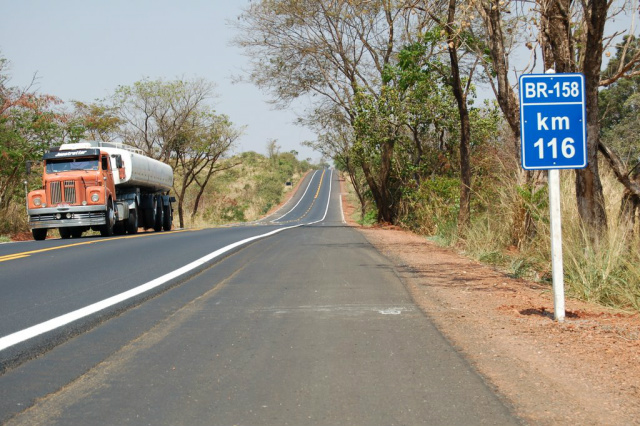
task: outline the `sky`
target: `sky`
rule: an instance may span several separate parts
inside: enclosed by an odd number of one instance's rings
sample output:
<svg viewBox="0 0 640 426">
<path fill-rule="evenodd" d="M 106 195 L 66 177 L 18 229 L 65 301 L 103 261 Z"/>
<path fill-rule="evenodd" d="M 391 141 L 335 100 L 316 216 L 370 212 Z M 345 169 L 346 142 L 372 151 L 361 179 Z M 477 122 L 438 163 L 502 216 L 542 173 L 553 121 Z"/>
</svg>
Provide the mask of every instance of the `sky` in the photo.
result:
<svg viewBox="0 0 640 426">
<path fill-rule="evenodd" d="M 249 1 L 243 0 L 0 0 L 0 54 L 10 61 L 10 85 L 21 87 L 28 85 L 37 73 L 37 92 L 56 96 L 65 101 L 75 100 L 89 102 L 109 96 L 117 87 L 130 85 L 145 78 L 165 80 L 203 78 L 215 83 L 217 96 L 212 103 L 218 114 L 226 114 L 237 127 L 246 126 L 243 136 L 239 139 L 235 152 L 255 151 L 265 154 L 268 140 L 276 139 L 283 152 L 298 150 L 300 159 L 311 158 L 317 162 L 320 154 L 300 145 L 302 141 L 315 139 L 314 133 L 293 123 L 302 110 L 276 110 L 266 101 L 270 98 L 250 83 L 232 83 L 249 68 L 240 48 L 230 45 L 236 31 L 228 21 L 235 21 Z"/>
<path fill-rule="evenodd" d="M 283 152 L 298 150 L 301 160 L 309 157 L 318 162 L 320 155 L 301 145 L 302 141 L 315 139 L 314 133 L 293 123 L 302 110 L 276 110 L 267 102 L 268 96 L 250 83 L 233 83 L 235 77 L 243 75 L 249 64 L 240 49 L 230 44 L 237 30 L 228 22 L 236 20 L 250 0 L 0 0 L 0 54 L 10 61 L 11 85 L 23 87 L 29 84 L 36 73 L 38 93 L 54 95 L 65 101 L 78 100 L 86 103 L 109 96 L 119 86 L 130 85 L 145 78 L 170 80 L 178 78 L 204 78 L 216 84 L 217 97 L 213 105 L 218 113 L 226 114 L 237 127 L 246 127 L 240 139 L 234 152 L 255 151 L 265 154 L 268 140 L 276 139 Z M 609 29 L 628 29 L 628 15 L 608 24 Z M 479 99 L 494 97 L 487 88 L 480 88 Z M 528 61 L 528 51 L 520 60 Z"/>
</svg>

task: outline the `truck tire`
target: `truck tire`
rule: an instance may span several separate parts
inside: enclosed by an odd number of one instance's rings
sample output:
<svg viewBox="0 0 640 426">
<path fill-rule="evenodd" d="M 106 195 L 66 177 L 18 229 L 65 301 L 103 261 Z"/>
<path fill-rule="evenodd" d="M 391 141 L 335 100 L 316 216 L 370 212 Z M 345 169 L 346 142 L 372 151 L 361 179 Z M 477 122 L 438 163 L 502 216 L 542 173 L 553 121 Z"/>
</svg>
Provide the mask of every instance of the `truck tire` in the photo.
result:
<svg viewBox="0 0 640 426">
<path fill-rule="evenodd" d="M 170 204 L 164 207 L 164 211 L 163 230 L 166 231 L 170 231 L 172 227 L 172 217 L 171 206 Z"/>
<path fill-rule="evenodd" d="M 61 238 L 63 239 L 67 239 L 71 238 L 71 229 L 69 228 L 58 228 L 59 233 Z"/>
<path fill-rule="evenodd" d="M 106 223 L 100 228 L 100 232 L 101 236 L 106 237 L 113 236 L 114 230 L 115 218 L 114 213 L 113 206 L 110 200 L 107 206 L 107 210 L 105 215 Z"/>
<path fill-rule="evenodd" d="M 49 231 L 45 228 L 43 229 L 32 229 L 32 233 L 34 240 L 39 241 L 45 240 L 47 236 L 47 231 Z"/>
<path fill-rule="evenodd" d="M 157 199 L 156 208 L 154 228 L 154 231 L 159 232 L 162 230 L 162 227 L 164 219 L 164 211 L 162 199 L 163 198 L 159 197 Z"/>
<path fill-rule="evenodd" d="M 130 210 L 129 213 L 129 217 L 127 221 L 126 229 L 128 234 L 136 234 L 138 231 L 139 226 L 138 221 L 138 208 L 136 204 L 136 209 L 134 210 Z"/>
</svg>

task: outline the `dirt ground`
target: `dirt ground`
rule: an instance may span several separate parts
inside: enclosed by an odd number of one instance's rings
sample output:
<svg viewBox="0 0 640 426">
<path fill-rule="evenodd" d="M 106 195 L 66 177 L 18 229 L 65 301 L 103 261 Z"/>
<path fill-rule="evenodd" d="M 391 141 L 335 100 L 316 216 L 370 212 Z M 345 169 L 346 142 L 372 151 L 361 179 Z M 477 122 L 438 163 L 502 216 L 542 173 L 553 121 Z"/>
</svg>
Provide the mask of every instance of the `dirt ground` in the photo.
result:
<svg viewBox="0 0 640 426">
<path fill-rule="evenodd" d="M 510 278 L 504 274 L 428 241 L 423 237 L 392 227 L 363 228 L 347 218 L 350 225 L 356 227 L 376 248 L 393 262 L 415 301 L 436 324 L 444 335 L 462 352 L 484 378 L 513 409 L 515 413 L 532 425 L 640 425 L 640 316 L 616 311 L 570 299 L 566 301 L 566 322 L 558 323 L 553 320 L 553 300 L 550 286 Z M 350 219 L 355 208 L 349 203 L 342 188 L 345 217 Z"/>
</svg>

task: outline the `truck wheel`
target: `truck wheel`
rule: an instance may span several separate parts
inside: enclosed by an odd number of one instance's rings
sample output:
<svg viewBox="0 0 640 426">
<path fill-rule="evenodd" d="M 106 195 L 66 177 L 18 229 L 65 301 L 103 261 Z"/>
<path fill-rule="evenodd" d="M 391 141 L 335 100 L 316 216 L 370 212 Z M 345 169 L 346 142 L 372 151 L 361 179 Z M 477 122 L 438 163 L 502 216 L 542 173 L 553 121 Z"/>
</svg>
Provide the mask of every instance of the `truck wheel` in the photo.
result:
<svg viewBox="0 0 640 426">
<path fill-rule="evenodd" d="M 164 211 L 163 230 L 166 231 L 170 231 L 172 227 L 172 222 L 171 205 L 169 204 L 169 205 L 164 207 Z"/>
<path fill-rule="evenodd" d="M 71 232 L 70 228 L 58 228 L 59 233 L 61 238 L 63 239 L 67 239 L 71 238 Z"/>
<path fill-rule="evenodd" d="M 108 237 L 113 236 L 114 227 L 115 221 L 115 216 L 111 200 L 108 204 L 106 214 L 105 216 L 106 222 L 100 229 L 100 234 L 104 237 Z"/>
<path fill-rule="evenodd" d="M 130 210 L 129 213 L 129 217 L 127 221 L 126 229 L 129 234 L 136 234 L 138 231 L 139 224 L 138 223 L 138 218 L 137 213 L 138 209 L 136 205 L 136 210 Z"/>
<path fill-rule="evenodd" d="M 32 233 L 34 240 L 38 241 L 45 240 L 47 236 L 47 231 L 49 231 L 45 228 L 43 229 L 32 229 Z"/>
<path fill-rule="evenodd" d="M 159 232 L 162 230 L 162 227 L 164 219 L 164 211 L 162 199 L 161 197 L 158 197 L 156 205 L 156 210 L 154 227 L 154 231 Z"/>
<path fill-rule="evenodd" d="M 77 227 L 75 228 L 71 228 L 71 235 L 75 240 L 75 238 L 79 238 L 81 237 L 83 233 L 83 229 L 81 227 Z"/>
</svg>

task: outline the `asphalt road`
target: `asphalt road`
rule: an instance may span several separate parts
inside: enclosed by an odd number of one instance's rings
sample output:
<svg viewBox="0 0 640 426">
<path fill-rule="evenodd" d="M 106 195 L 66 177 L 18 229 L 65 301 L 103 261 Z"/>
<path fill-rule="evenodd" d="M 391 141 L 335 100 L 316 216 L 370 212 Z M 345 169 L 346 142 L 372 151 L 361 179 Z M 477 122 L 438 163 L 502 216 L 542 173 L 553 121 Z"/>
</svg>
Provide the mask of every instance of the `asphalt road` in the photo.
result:
<svg viewBox="0 0 640 426">
<path fill-rule="evenodd" d="M 8 244 L 0 245 L 0 422 L 9 425 L 229 424 L 292 425 L 373 425 L 418 424 L 451 425 L 520 424 L 503 402 L 413 303 L 391 264 L 356 231 L 343 225 L 336 175 L 329 170 L 309 175 L 289 204 L 262 222 L 222 228 L 144 234 L 120 238 L 89 238 Z M 188 265 L 192 268 L 180 275 L 174 272 Z"/>
</svg>

